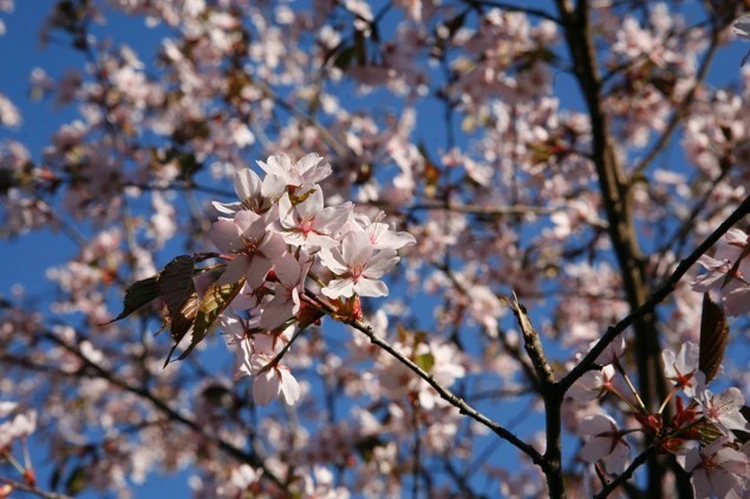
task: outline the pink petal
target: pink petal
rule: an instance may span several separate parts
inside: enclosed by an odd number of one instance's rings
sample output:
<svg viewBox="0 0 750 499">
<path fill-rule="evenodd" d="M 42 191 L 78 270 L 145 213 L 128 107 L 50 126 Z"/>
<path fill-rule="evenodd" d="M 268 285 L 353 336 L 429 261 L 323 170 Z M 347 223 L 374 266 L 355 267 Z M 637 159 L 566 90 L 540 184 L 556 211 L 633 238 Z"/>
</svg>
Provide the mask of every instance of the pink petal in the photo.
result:
<svg viewBox="0 0 750 499">
<path fill-rule="evenodd" d="M 267 405 L 279 395 L 281 388 L 280 381 L 274 370 L 276 369 L 269 369 L 269 370 L 259 375 L 255 376 L 252 389 L 253 399 L 257 405 Z"/>
<path fill-rule="evenodd" d="M 294 286 L 299 283 L 302 272 L 301 266 L 291 254 L 286 253 L 274 262 L 274 267 L 275 273 L 281 282 L 289 286 Z"/>
<path fill-rule="evenodd" d="M 290 406 L 295 404 L 299 399 L 301 395 L 300 387 L 297 381 L 291 373 L 286 369 L 282 367 L 277 370 L 281 378 L 281 394 L 282 400 L 285 404 Z"/>
<path fill-rule="evenodd" d="M 268 273 L 272 267 L 272 263 L 269 259 L 257 254 L 252 256 L 246 273 L 247 279 L 247 284 L 250 288 L 255 289 L 261 286 L 264 282 Z"/>
<path fill-rule="evenodd" d="M 240 231 L 236 224 L 232 221 L 220 220 L 213 223 L 208 235 L 209 238 L 214 245 L 222 252 L 229 253 L 242 249 L 245 245 L 239 240 Z"/>
<path fill-rule="evenodd" d="M 246 276 L 249 266 L 248 257 L 243 255 L 244 256 L 239 256 L 227 264 L 223 274 L 220 277 L 216 283 L 220 286 L 237 282 L 241 279 Z"/>
<path fill-rule="evenodd" d="M 364 231 L 358 230 L 352 230 L 345 235 L 342 242 L 342 253 L 343 261 L 349 266 L 356 266 L 364 264 L 369 260 L 372 253 L 372 248 L 370 244 L 369 238 Z"/>
<path fill-rule="evenodd" d="M 249 210 L 241 210 L 236 213 L 234 218 L 234 222 L 239 228 L 242 234 L 247 237 L 251 235 L 258 230 L 253 226 L 259 219 L 260 221 L 261 216 L 254 212 Z"/>
</svg>

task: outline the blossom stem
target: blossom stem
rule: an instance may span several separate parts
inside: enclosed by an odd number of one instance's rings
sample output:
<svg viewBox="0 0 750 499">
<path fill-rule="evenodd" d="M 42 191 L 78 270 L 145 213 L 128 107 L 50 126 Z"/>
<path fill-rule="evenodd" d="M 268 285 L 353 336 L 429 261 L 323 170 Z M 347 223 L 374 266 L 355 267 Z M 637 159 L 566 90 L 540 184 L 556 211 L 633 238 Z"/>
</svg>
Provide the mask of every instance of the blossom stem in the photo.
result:
<svg viewBox="0 0 750 499">
<path fill-rule="evenodd" d="M 662 403 L 659 408 L 658 413 L 661 414 L 664 410 L 671 399 L 677 392 L 679 388 L 676 384 L 670 391 L 667 395 Z"/>
<path fill-rule="evenodd" d="M 641 398 L 618 359 L 615 359 L 614 365 L 619 374 L 622 376 L 626 384 L 638 403 L 640 410 L 636 412 L 640 412 L 644 415 L 647 411 L 647 409 Z M 634 407 L 627 400 L 623 399 L 632 407 Z"/>
<path fill-rule="evenodd" d="M 9 451 L 5 450 L 4 450 L 1 455 L 10 462 L 13 467 L 21 474 L 23 475 L 25 469 L 12 455 Z"/>
</svg>

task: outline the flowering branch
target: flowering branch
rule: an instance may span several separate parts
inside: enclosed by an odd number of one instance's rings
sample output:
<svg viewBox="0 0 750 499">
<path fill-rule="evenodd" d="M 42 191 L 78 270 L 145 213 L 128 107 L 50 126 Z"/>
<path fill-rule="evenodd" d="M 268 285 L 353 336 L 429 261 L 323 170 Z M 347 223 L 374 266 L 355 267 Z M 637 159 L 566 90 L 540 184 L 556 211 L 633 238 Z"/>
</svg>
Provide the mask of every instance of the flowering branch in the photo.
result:
<svg viewBox="0 0 750 499">
<path fill-rule="evenodd" d="M 381 348 L 408 368 L 429 384 L 437 392 L 441 398 L 459 410 L 461 414 L 467 415 L 476 421 L 488 428 L 500 437 L 506 440 L 530 457 L 534 463 L 538 465 L 545 471 L 549 468 L 548 462 L 534 447 L 520 439 L 514 434 L 501 425 L 494 422 L 468 404 L 462 399 L 436 381 L 434 377 L 395 349 L 392 345 L 375 333 L 372 327 L 359 320 L 341 319 L 345 324 L 349 325 L 362 333 L 370 339 L 371 343 Z M 335 312 L 326 306 L 326 313 L 332 314 Z"/>
<path fill-rule="evenodd" d="M 697 247 L 689 256 L 682 260 L 678 266 L 661 286 L 652 294 L 650 298 L 613 326 L 609 328 L 603 336 L 574 369 L 567 374 L 558 384 L 558 388 L 564 393 L 577 380 L 586 372 L 591 370 L 597 358 L 616 337 L 641 318 L 654 311 L 657 305 L 663 301 L 675 288 L 677 284 L 699 259 L 704 254 L 729 230 L 744 217 L 750 213 L 750 196 L 748 196 L 720 226 Z"/>
</svg>

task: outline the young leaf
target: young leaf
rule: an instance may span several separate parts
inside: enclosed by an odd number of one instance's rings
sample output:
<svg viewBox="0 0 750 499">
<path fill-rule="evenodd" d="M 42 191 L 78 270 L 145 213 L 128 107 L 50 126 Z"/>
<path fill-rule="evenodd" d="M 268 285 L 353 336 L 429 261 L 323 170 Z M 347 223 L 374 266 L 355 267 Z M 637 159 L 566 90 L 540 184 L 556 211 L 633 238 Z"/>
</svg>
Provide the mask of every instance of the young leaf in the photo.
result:
<svg viewBox="0 0 750 499">
<path fill-rule="evenodd" d="M 107 323 L 108 324 L 122 319 L 146 305 L 150 303 L 159 297 L 157 282 L 157 276 L 153 276 L 149 278 L 135 282 L 125 290 L 125 297 L 122 312 L 115 318 Z"/>
<path fill-rule="evenodd" d="M 168 366 L 174 352 L 184 337 L 192 330 L 197 313 L 198 307 L 198 297 L 197 293 L 193 293 L 187 300 L 178 312 L 172 317 L 168 317 L 167 320 L 173 345 L 165 360 L 164 367 Z"/>
<path fill-rule="evenodd" d="M 180 313 L 187 300 L 195 294 L 195 286 L 193 282 L 194 270 L 194 258 L 188 255 L 182 255 L 175 258 L 167 264 L 163 270 L 157 276 L 157 284 L 158 296 L 165 304 L 169 313 L 170 319 L 174 320 L 175 316 Z"/>
<path fill-rule="evenodd" d="M 192 327 L 196 316 L 197 300 L 197 294 L 193 280 L 194 270 L 194 258 L 187 255 L 181 255 L 169 262 L 157 277 L 157 281 L 159 297 L 164 303 L 168 312 L 167 320 L 173 345 L 165 362 L 165 367 L 170 361 L 173 353 L 177 346 Z"/>
<path fill-rule="evenodd" d="M 199 343 L 205 338 L 214 322 L 234 298 L 240 290 L 244 284 L 244 278 L 239 281 L 221 286 L 214 284 L 207 290 L 199 304 L 197 309 L 192 336 L 192 340 L 190 346 L 179 356 L 179 360 L 186 358 Z"/>
<path fill-rule="evenodd" d="M 707 384 L 715 378 L 723 359 L 729 336 L 729 331 L 726 316 L 720 306 L 711 301 L 708 293 L 705 293 L 703 300 L 700 335 L 699 368 L 705 375 Z"/>
</svg>

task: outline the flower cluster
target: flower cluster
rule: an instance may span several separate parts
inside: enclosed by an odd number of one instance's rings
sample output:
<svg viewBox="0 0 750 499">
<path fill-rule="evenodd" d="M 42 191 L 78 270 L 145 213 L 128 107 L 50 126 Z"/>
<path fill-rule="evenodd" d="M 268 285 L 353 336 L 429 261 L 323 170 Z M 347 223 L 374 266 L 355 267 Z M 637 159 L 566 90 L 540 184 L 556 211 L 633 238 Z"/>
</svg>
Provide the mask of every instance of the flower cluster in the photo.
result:
<svg viewBox="0 0 750 499">
<path fill-rule="evenodd" d="M 748 279 L 750 275 L 750 258 L 746 258 L 750 252 L 750 237 L 740 229 L 730 229 L 718 243 L 714 256 L 704 255 L 697 261 L 709 271 L 695 279 L 692 285 L 693 290 L 700 292 L 716 292 L 720 294 L 726 311 L 729 315 L 739 315 L 750 311 L 750 283 Z"/>
<path fill-rule="evenodd" d="M 214 202 L 213 206 L 221 215 L 209 231 L 209 238 L 221 252 L 220 258 L 227 262 L 215 285 L 238 288 L 222 320 L 232 344 L 239 345 L 237 373 L 254 377 L 253 394 L 256 403 L 265 404 L 280 396 L 290 406 L 300 398 L 300 387 L 288 368 L 279 362 L 296 333 L 319 318 L 322 305 L 356 320 L 359 313 L 359 297 L 383 297 L 390 291 L 382 279 L 399 261 L 397 250 L 416 242 L 409 233 L 392 231 L 379 216 L 373 221 L 366 215 L 355 213 L 352 203 L 326 207 L 323 191 L 319 183 L 331 174 L 331 166 L 316 154 L 309 154 L 296 161 L 284 154 L 277 154 L 257 163 L 266 175 L 262 178 L 249 168 L 235 174 L 234 185 L 239 201 L 231 203 Z M 246 310 L 248 318 L 240 317 Z"/>
<path fill-rule="evenodd" d="M 578 402 L 589 402 L 610 393 L 627 408 L 623 412 L 633 417 L 621 424 L 597 406 L 596 413 L 583 418 L 577 432 L 585 437 L 585 443 L 579 455 L 586 462 L 602 462 L 607 473 L 621 474 L 627 466 L 630 449 L 629 435 L 641 433 L 652 438 L 660 452 L 673 454 L 686 471 L 690 472 L 696 497 L 726 497 L 731 492 L 742 495 L 745 479 L 750 470 L 750 446 L 739 441 L 736 431 L 747 431 L 749 425 L 740 411 L 746 401 L 741 391 L 733 386 L 716 395 L 706 387 L 706 377 L 699 369 L 699 346 L 687 341 L 677 354 L 667 349 L 662 354 L 665 378 L 672 384 L 672 388 L 656 413 L 643 406 L 626 375 L 618 376 L 615 366 L 620 362 L 616 356 L 599 371 L 592 371 L 583 376 L 567 395 Z M 673 398 L 677 409 L 669 422 L 663 417 L 664 410 Z M 631 424 L 631 428 L 622 428 L 623 424 Z"/>
</svg>

